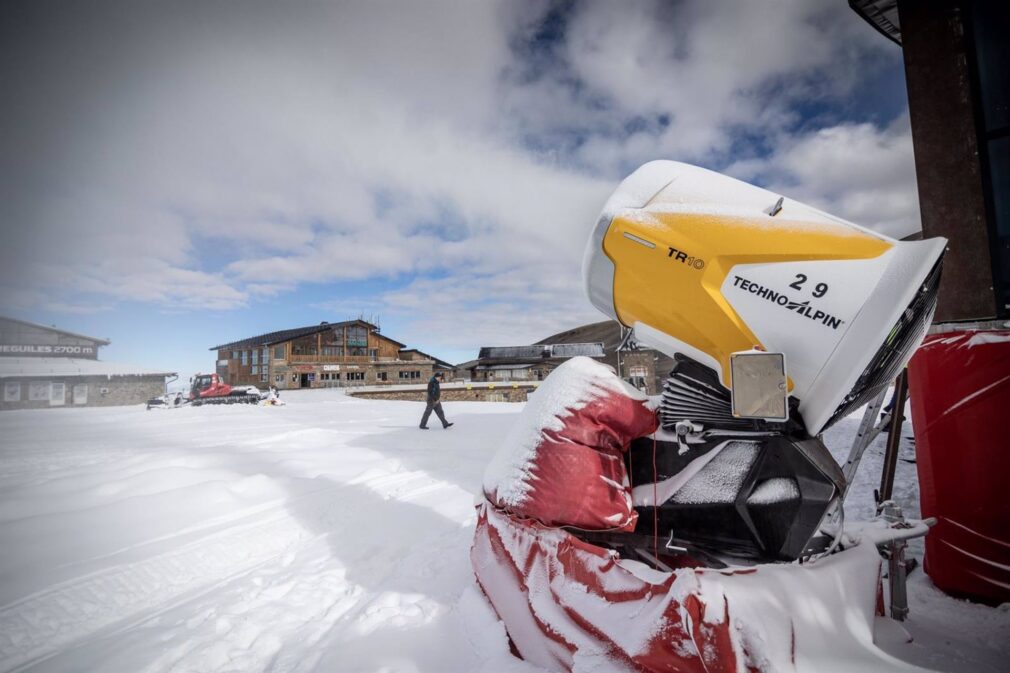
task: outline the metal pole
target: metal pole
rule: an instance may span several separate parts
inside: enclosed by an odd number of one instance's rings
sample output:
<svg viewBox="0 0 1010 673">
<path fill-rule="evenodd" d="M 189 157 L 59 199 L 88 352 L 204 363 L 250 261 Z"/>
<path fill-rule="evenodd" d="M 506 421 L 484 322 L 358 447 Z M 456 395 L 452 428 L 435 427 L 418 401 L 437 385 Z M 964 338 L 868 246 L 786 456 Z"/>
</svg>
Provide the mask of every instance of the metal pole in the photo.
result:
<svg viewBox="0 0 1010 673">
<path fill-rule="evenodd" d="M 894 404 L 891 411 L 891 421 L 887 446 L 878 494 L 878 505 L 891 499 L 895 474 L 900 437 L 903 420 L 903 412 L 907 394 L 907 377 L 906 370 L 903 370 L 896 379 Z"/>
<path fill-rule="evenodd" d="M 890 609 L 891 617 L 898 621 L 904 621 L 909 613 L 906 582 L 907 576 L 907 568 L 905 554 L 907 543 L 905 539 L 896 539 L 887 544 L 885 555 L 888 561 L 888 579 L 890 598 Z M 892 502 L 885 502 L 882 511 L 882 516 L 892 528 L 908 527 L 901 508 Z"/>
</svg>

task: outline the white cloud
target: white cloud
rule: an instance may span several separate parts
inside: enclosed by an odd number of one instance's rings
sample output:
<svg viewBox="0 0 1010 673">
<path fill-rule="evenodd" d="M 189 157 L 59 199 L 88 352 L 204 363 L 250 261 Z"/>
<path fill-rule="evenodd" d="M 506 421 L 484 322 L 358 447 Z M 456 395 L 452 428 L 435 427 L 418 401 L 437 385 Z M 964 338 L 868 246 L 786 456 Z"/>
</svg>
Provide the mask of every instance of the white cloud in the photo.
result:
<svg viewBox="0 0 1010 673">
<path fill-rule="evenodd" d="M 520 70 L 516 80 L 534 78 L 533 84 L 512 90 L 514 113 L 523 121 L 522 132 L 534 132 L 581 125 L 588 136 L 575 152 L 579 163 L 597 172 L 617 173 L 656 157 L 705 162 L 731 148 L 732 132 L 740 127 L 753 134 L 779 133 L 797 119 L 791 107 L 799 102 L 838 100 L 851 94 L 853 86 L 887 57 L 888 44 L 866 29 L 845 4 L 827 1 L 789 0 L 768 3 L 712 2 L 672 3 L 657 1 L 629 3 L 590 2 L 576 3 L 563 44 L 551 57 L 557 67 Z M 524 26 L 530 38 L 530 18 Z"/>
<path fill-rule="evenodd" d="M 820 132 L 793 133 L 797 100 L 833 101 L 847 95 L 883 44 L 842 2 L 786 0 L 773 3 L 579 2 L 571 6 L 505 2 L 351 3 L 305 7 L 211 4 L 140 7 L 71 6 L 35 12 L 7 25 L 0 68 L 12 84 L 2 127 L 0 210 L 9 243 L 0 254 L 0 300 L 10 306 L 108 306 L 117 302 L 145 302 L 172 309 L 241 309 L 311 284 L 378 279 L 396 280 L 407 289 L 349 300 L 397 312 L 431 343 L 522 342 L 598 316 L 582 298 L 578 268 L 585 239 L 605 198 L 624 173 L 642 161 L 662 157 L 734 166 L 864 224 L 900 228 L 910 221 L 907 138 L 894 130 L 840 123 Z M 772 159 L 746 163 L 756 152 L 730 153 L 740 131 L 776 141 Z M 554 7 L 554 33 L 543 23 Z M 457 326 L 465 313 L 468 333 Z"/>
<path fill-rule="evenodd" d="M 883 130 L 869 124 L 841 124 L 784 140 L 768 158 L 738 163 L 727 171 L 741 178 L 766 182 L 770 188 L 877 231 L 900 238 L 921 230 L 910 129 L 905 115 Z"/>
</svg>

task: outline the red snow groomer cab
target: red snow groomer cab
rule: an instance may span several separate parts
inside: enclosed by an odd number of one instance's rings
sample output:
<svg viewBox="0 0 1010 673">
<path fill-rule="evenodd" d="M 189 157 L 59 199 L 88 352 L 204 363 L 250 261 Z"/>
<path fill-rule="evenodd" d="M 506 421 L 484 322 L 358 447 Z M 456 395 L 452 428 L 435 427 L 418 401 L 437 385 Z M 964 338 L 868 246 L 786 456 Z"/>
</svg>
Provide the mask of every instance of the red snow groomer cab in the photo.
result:
<svg viewBox="0 0 1010 673">
<path fill-rule="evenodd" d="M 207 404 L 224 404 L 247 403 L 254 404 L 259 402 L 263 395 L 255 386 L 242 386 L 234 387 L 222 382 L 216 373 L 210 374 L 198 374 L 193 377 L 188 398 L 190 404 L 196 406 Z"/>
</svg>

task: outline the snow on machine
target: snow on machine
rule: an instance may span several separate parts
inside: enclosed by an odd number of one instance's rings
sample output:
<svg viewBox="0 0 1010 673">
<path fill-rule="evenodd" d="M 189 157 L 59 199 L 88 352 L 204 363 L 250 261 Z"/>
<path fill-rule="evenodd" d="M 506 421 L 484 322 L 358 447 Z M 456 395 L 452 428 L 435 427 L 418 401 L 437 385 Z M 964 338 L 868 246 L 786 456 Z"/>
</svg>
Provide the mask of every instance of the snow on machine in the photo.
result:
<svg viewBox="0 0 1010 673">
<path fill-rule="evenodd" d="M 185 397 L 181 392 L 167 394 L 147 401 L 147 410 L 158 408 L 176 408 L 187 405 L 198 406 L 209 404 L 257 404 L 268 396 L 254 386 L 233 386 L 223 383 L 217 373 L 210 374 L 198 374 L 190 379 L 190 390 Z"/>
<path fill-rule="evenodd" d="M 820 440 L 820 433 L 884 391 L 917 349 L 932 319 L 945 240 L 897 241 L 752 185 L 683 163 L 660 161 L 645 164 L 624 181 L 606 204 L 588 243 L 582 272 L 591 303 L 625 327 L 635 342 L 663 351 L 677 362 L 659 398 L 648 399 L 600 363 L 577 357 L 555 370 L 537 390 L 486 471 L 472 556 L 475 575 L 523 658 L 550 669 L 673 671 L 918 670 L 876 648 L 875 615 L 884 615 L 879 547 L 926 533 L 928 524 L 901 519 L 845 529 L 842 516 L 847 477 Z"/>
</svg>

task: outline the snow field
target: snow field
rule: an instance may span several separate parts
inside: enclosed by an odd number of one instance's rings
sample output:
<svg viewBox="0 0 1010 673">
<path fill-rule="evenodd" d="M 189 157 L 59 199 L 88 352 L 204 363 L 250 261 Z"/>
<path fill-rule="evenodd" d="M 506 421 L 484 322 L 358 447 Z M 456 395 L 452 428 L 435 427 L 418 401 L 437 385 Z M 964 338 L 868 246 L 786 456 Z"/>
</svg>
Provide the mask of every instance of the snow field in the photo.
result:
<svg viewBox="0 0 1010 673">
<path fill-rule="evenodd" d="M 423 403 L 357 400 L 336 391 L 284 392 L 285 407 L 206 407 L 146 412 L 142 407 L 3 412 L 0 426 L 0 671 L 477 671 L 506 673 L 539 670 L 510 656 L 505 631 L 475 586 L 468 556 L 484 469 L 524 407 L 505 403 L 445 403 L 452 430 L 417 431 Z M 906 624 L 915 641 L 887 645 L 893 655 L 943 670 L 1001 671 L 1010 659 L 1010 613 L 944 597 L 918 569 L 910 579 L 911 618 Z M 872 512 L 886 435 L 869 448 L 849 501 L 847 519 L 866 519 Z M 895 497 L 913 517 L 918 511 L 914 464 L 899 461 Z M 845 458 L 858 415 L 829 430 L 825 439 L 837 458 Z M 599 670 L 598 657 L 578 665 Z M 912 456 L 907 442 L 901 456 Z"/>
<path fill-rule="evenodd" d="M 497 443 L 517 409 L 504 404 L 450 403 L 446 413 L 471 432 L 416 431 L 423 404 L 365 402 L 328 391 L 285 395 L 288 407 L 208 407 L 146 412 L 143 408 L 83 409 L 5 414 L 0 420 L 4 440 L 0 476 L 0 670 L 139 671 L 480 670 L 486 660 L 507 657 L 490 670 L 522 670 L 523 663 L 511 661 L 504 632 L 480 596 L 464 596 L 473 589 L 467 552 L 473 534 L 474 498 L 489 451 L 480 442 Z"/>
</svg>

